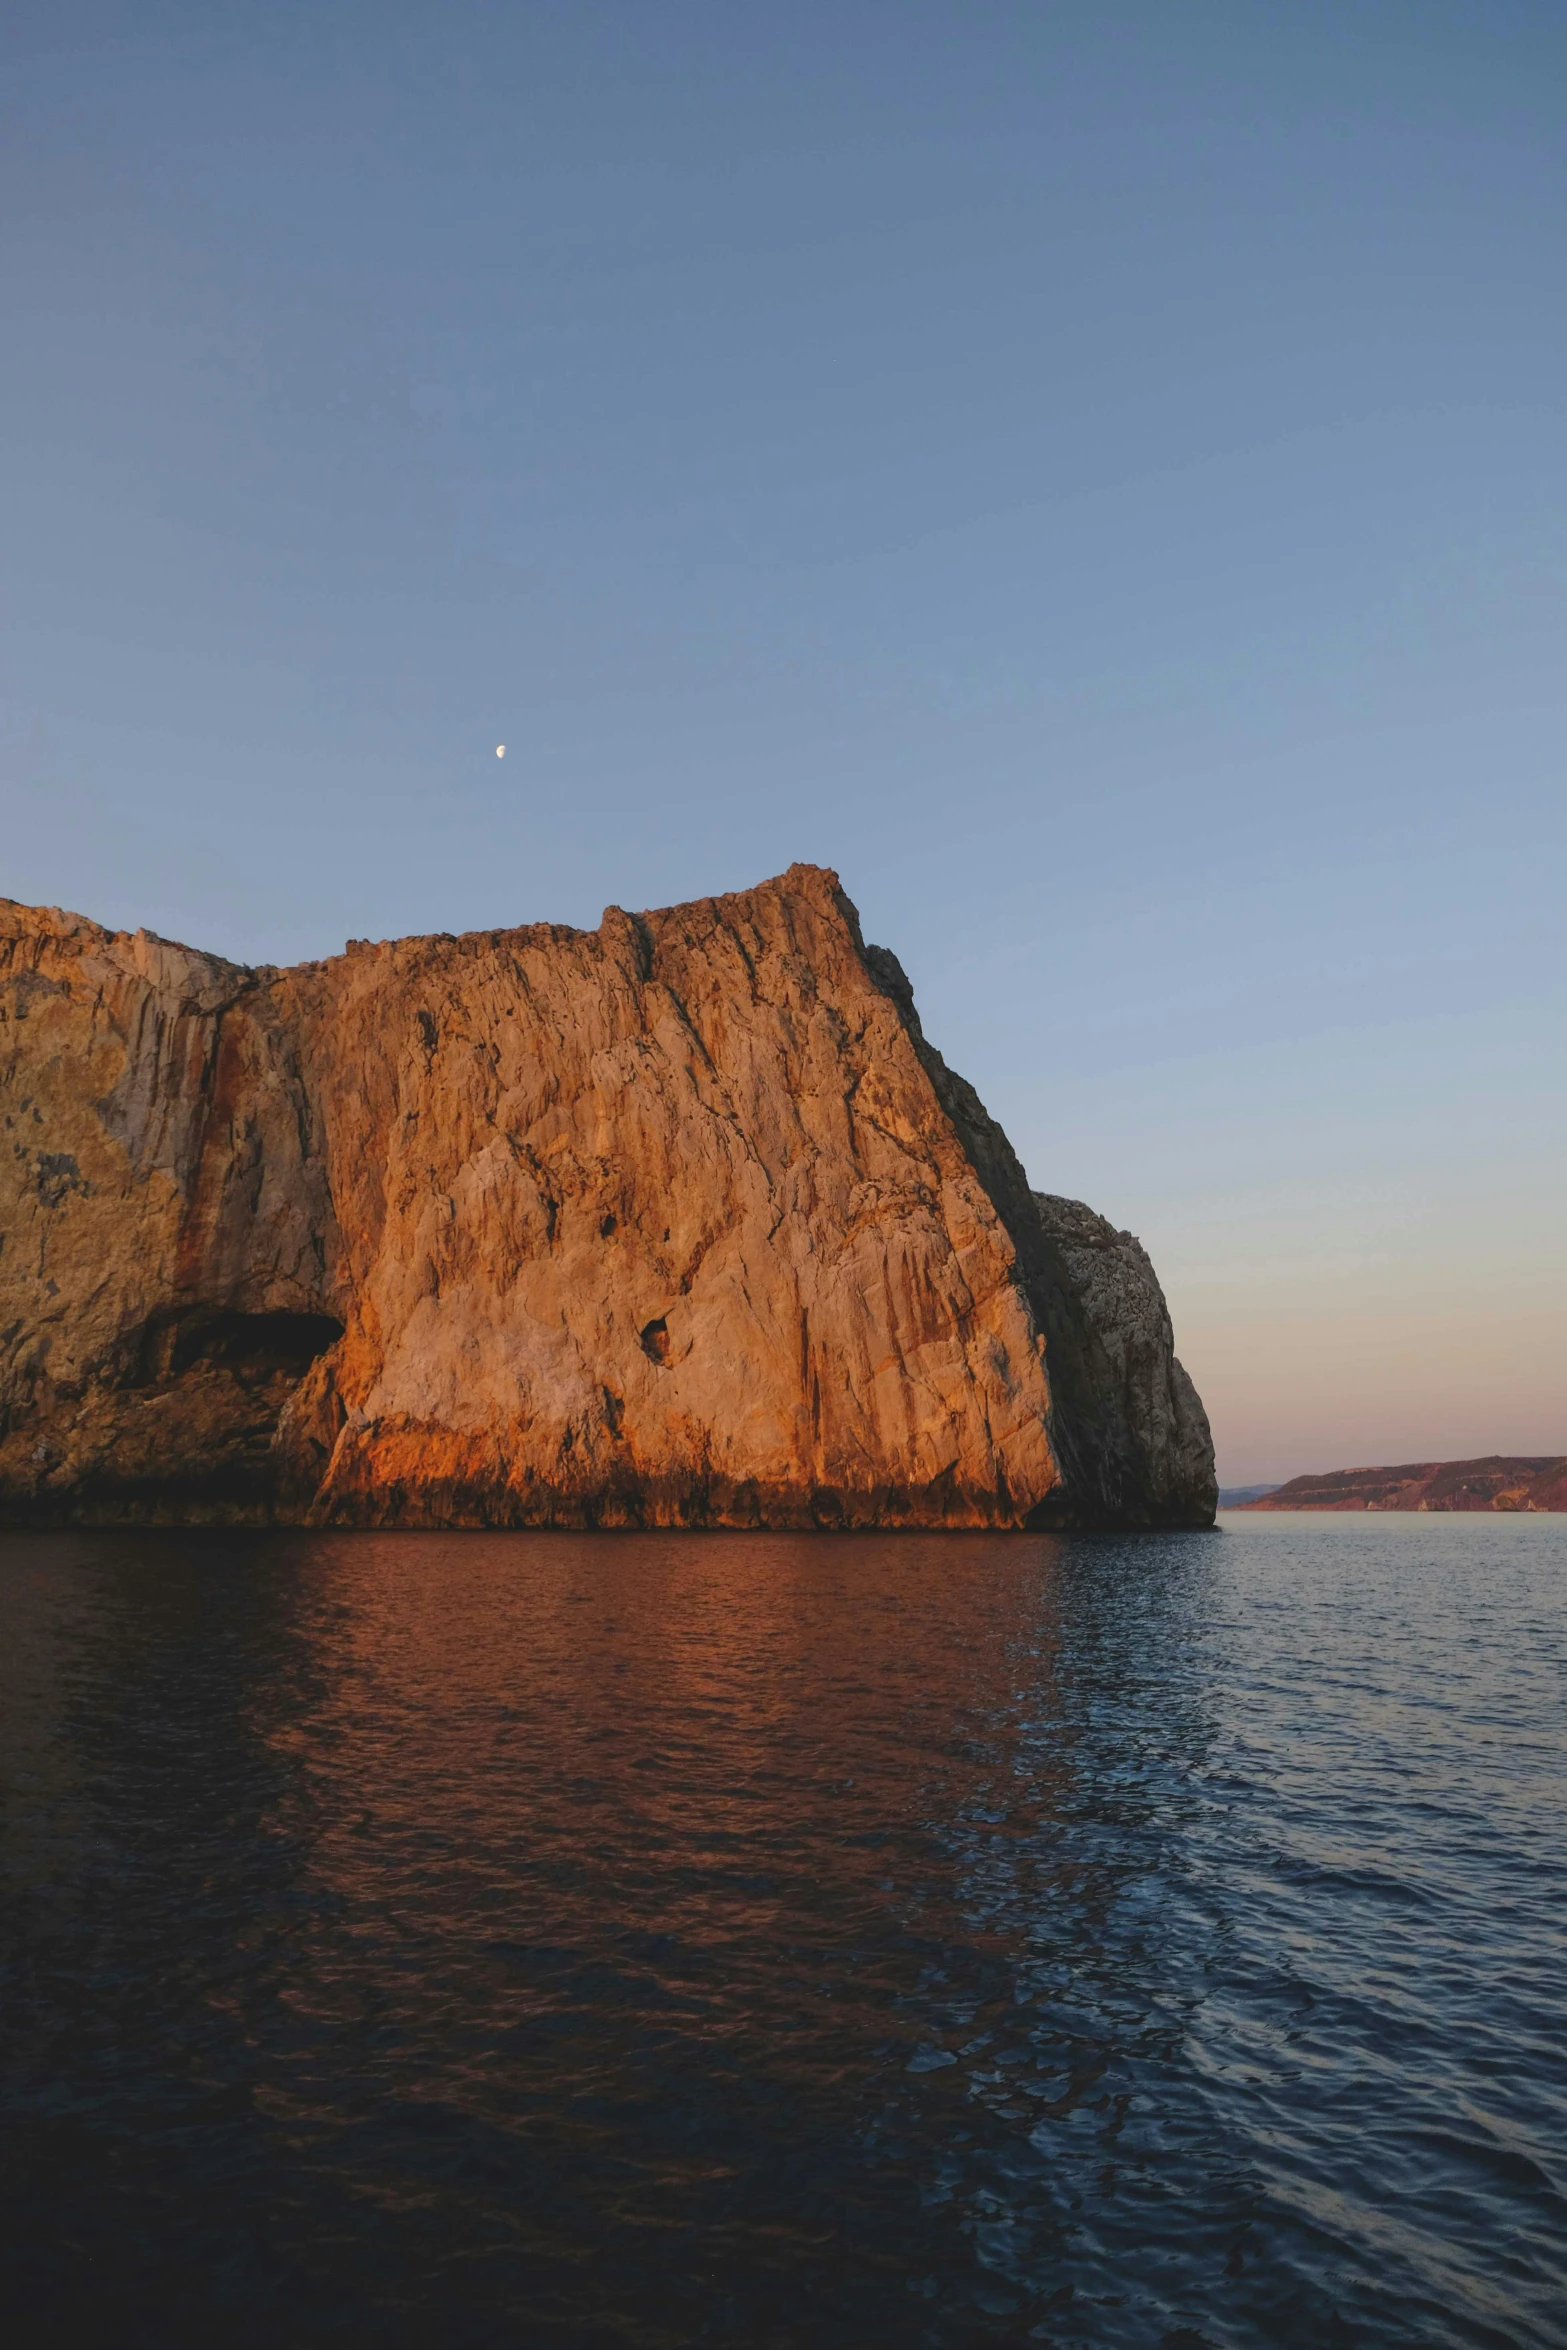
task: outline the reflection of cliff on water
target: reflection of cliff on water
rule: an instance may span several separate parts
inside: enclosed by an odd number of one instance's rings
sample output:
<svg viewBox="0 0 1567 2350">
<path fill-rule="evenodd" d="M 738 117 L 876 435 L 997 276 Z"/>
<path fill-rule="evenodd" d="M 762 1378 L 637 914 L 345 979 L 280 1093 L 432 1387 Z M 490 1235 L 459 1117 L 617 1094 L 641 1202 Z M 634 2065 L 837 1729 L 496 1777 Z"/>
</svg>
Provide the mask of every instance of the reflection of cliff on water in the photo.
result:
<svg viewBox="0 0 1567 2350">
<path fill-rule="evenodd" d="M 377 1962 L 378 1996 L 420 2039 L 422 2092 L 500 2132 L 522 2129 L 569 2171 L 614 2162 L 620 2209 L 659 2208 L 665 2225 L 761 2226 L 799 2258 L 813 2232 L 847 2225 L 894 2268 L 907 2259 L 905 2228 L 952 2229 L 965 2269 L 983 2246 L 985 2290 L 1005 2300 L 1066 2242 L 1089 2173 L 1135 2196 L 1163 2144 L 1129 2122 L 1135 2074 L 1173 2060 L 1194 1991 L 1192 1963 L 1168 1964 L 1171 1934 L 1190 1946 L 1197 1899 L 1173 1859 L 1207 1734 L 1200 1708 L 1162 1686 L 1187 1629 L 1170 1546 L 992 1538 L 629 1538 L 620 1544 L 563 1536 L 517 1546 L 484 1538 L 353 1540 L 334 1554 L 352 1580 L 297 1796 L 321 1823 L 311 1865 Z M 348 2027 L 364 2014 L 365 1972 L 354 1970 L 326 2012 Z M 570 2224 L 546 2194 L 537 2252 Z M 789 2182 L 790 2148 L 811 2144 L 816 2174 Z"/>
<path fill-rule="evenodd" d="M 1008 1573 L 1005 1544 L 987 1562 L 1003 1605 L 949 1680 L 949 1738 L 918 1798 L 939 1864 L 909 1885 L 901 1905 L 908 1927 L 928 1944 L 910 2012 L 923 2018 L 924 2046 L 915 2061 L 951 2084 L 953 2129 L 922 2191 L 927 2207 L 950 2206 L 994 2279 L 1012 2289 L 1018 2309 L 1037 2306 L 1041 2282 L 1096 2245 L 1087 2211 L 1114 2203 L 1121 2228 L 1170 2198 L 1204 2131 L 1194 2114 L 1159 2110 L 1147 2091 L 1176 2067 L 1218 1930 L 1210 1890 L 1191 1881 L 1197 1779 L 1209 1757 L 1214 1727 L 1188 1676 L 1204 1562 L 1201 1546 L 1066 1539 L 1052 1545 L 1046 1573 Z M 888 2136 L 925 2134 L 910 2083 L 889 2082 L 878 2127 Z"/>
<path fill-rule="evenodd" d="M 1567 2109 L 1560 2063 L 1560 1677 L 1567 1652 L 1560 1537 L 1548 1519 L 1257 1519 L 1207 1539 L 57 1536 L 0 1542 L 0 2299 L 17 2338 L 200 2350 L 322 2343 L 808 2346 L 1276 2342 L 1558 2342 L 1565 2205 L 1551 2162 Z"/>
<path fill-rule="evenodd" d="M 71 1921 L 80 2030 L 54 2176 L 89 2180 L 85 2236 L 135 2306 L 157 2296 L 146 2262 L 172 2198 L 235 2339 L 299 2338 L 298 2297 L 374 2310 L 385 2339 L 418 2338 L 434 2306 L 462 2340 L 463 2311 L 512 2312 L 532 2340 L 598 2340 L 636 2311 L 636 2341 L 683 2341 L 728 2306 L 736 2338 L 858 2342 L 909 2289 L 945 2339 L 1009 2339 L 1017 2315 L 1046 2307 L 1088 2193 L 1153 2150 L 1128 2123 L 1131 2077 L 1170 2053 L 1190 1972 L 1163 1948 L 1185 1893 L 1172 1874 L 1174 1833 L 1206 1734 L 1195 1704 L 1143 1705 L 1183 1640 L 1181 1547 L 1034 1537 L 343 1536 L 273 1539 L 49 1538 L 59 1649 L 47 1746 L 68 1757 L 77 1847 L 60 1865 L 93 1916 Z"/>
<path fill-rule="evenodd" d="M 287 1777 L 271 1742 L 277 1716 L 316 1703 L 312 1650 L 291 1637 L 296 1597 L 287 1543 L 251 1536 L 81 1532 L 5 1538 L 3 1564 L 4 1641 L 0 1643 L 0 1760 L 13 1795 L 25 1785 L 30 1800 L 12 1805 L 0 1865 L 35 1869 L 34 1890 L 49 1903 L 88 1901 L 122 1922 L 155 1885 L 161 1908 L 189 1909 L 224 1861 L 255 1838 Z M 83 1846 L 92 1854 L 92 1868 L 77 1872 Z M 39 1787 L 49 1789 L 49 1812 L 39 1811 Z M 291 1857 L 273 1847 L 286 1872 Z"/>
<path fill-rule="evenodd" d="M 0 2031 L 7 2125 L 0 2137 L 0 2241 L 21 2307 L 33 2292 L 66 2323 L 74 2309 L 88 2327 L 123 2293 L 124 2340 L 136 2340 L 137 2292 L 154 2293 L 176 2207 L 182 2259 L 228 2258 L 245 2225 L 213 2200 L 219 2184 L 256 2167 L 266 2123 L 257 2103 L 276 2014 L 276 1965 L 298 1916 L 298 1855 L 272 1828 L 286 1771 L 269 1736 L 277 1710 L 313 1702 L 309 1657 L 290 1637 L 294 1590 L 282 1546 L 245 1537 L 86 1533 L 7 1538 L 0 1562 L 0 1743 L 5 1795 L 0 1831 L 0 1956 L 6 1988 Z"/>
</svg>

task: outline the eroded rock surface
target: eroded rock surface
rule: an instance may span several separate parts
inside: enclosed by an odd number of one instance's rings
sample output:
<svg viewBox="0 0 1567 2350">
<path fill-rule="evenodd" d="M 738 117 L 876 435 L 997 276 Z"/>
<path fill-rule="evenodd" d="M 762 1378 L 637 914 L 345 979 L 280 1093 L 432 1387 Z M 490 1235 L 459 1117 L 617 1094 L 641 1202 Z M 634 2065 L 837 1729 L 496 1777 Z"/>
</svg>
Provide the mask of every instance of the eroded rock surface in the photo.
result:
<svg viewBox="0 0 1567 2350">
<path fill-rule="evenodd" d="M 325 962 L 258 971 L 53 912 L 0 905 L 0 1511 L 16 1519 L 290 1520 L 332 1524 L 1024 1525 L 1209 1523 L 1214 1501 L 1211 1445 L 1146 1255 L 1086 1209 L 1031 1193 L 1001 1130 L 925 1041 L 896 958 L 867 946 L 833 874 L 801 866 L 756 890 L 640 916 L 610 909 L 596 933 L 551 926 L 358 946 Z"/>
</svg>

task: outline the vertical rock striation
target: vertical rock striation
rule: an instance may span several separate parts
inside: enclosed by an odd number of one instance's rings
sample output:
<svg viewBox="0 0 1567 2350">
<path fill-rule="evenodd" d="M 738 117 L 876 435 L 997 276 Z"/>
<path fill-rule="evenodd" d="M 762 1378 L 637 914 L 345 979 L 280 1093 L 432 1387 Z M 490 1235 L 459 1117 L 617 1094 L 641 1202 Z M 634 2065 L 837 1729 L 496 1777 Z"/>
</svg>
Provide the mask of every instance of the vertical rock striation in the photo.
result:
<svg viewBox="0 0 1567 2350">
<path fill-rule="evenodd" d="M 1003 1133 L 925 1040 L 897 959 L 866 944 L 833 874 L 800 866 L 759 889 L 636 917 L 612 908 L 592 934 L 552 926 L 354 946 L 326 962 L 258 971 L 49 911 L 0 907 L 0 1511 L 16 1518 L 278 1519 L 330 1524 L 1171 1525 L 1212 1521 L 1212 1448 L 1146 1255 L 1087 1210 L 1031 1192 Z"/>
</svg>

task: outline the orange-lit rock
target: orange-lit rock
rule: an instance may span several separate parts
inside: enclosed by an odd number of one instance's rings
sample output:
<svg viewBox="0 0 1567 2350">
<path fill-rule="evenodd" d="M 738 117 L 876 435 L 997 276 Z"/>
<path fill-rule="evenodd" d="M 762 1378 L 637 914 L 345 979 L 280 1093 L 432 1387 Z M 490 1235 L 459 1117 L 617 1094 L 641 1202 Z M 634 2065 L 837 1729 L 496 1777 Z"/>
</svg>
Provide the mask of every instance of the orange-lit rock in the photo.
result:
<svg viewBox="0 0 1567 2350">
<path fill-rule="evenodd" d="M 326 962 L 258 971 L 56 913 L 0 905 L 0 1504 L 16 1518 L 285 1519 L 334 1524 L 968 1525 L 1208 1523 L 1216 1498 L 1206 1419 L 1174 1355 L 1159 1287 L 1138 1245 L 1072 1203 L 1034 1197 L 1001 1131 L 926 1043 L 894 957 L 867 946 L 833 874 L 799 866 L 756 890 L 637 917 L 612 908 L 592 934 L 554 926 L 356 946 Z"/>
</svg>

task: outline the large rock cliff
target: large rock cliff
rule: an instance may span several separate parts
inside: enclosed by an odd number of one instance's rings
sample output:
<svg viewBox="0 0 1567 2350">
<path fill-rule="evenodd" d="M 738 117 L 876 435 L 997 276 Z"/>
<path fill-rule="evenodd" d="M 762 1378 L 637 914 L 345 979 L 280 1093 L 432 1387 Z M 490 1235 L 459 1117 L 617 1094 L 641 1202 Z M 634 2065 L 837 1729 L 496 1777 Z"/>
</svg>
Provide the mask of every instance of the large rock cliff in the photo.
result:
<svg viewBox="0 0 1567 2350">
<path fill-rule="evenodd" d="M 924 1038 L 897 959 L 865 943 L 833 874 L 802 866 L 756 890 L 637 917 L 612 908 L 592 934 L 555 926 L 368 945 L 293 970 L 245 969 L 153 938 L 0 901 L 0 1507 L 8 1520 L 295 1521 L 339 1525 L 1193 1525 L 1212 1521 L 1212 1447 L 1146 1255 L 1085 1208 L 1032 1193 L 1003 1134 Z"/>
</svg>

